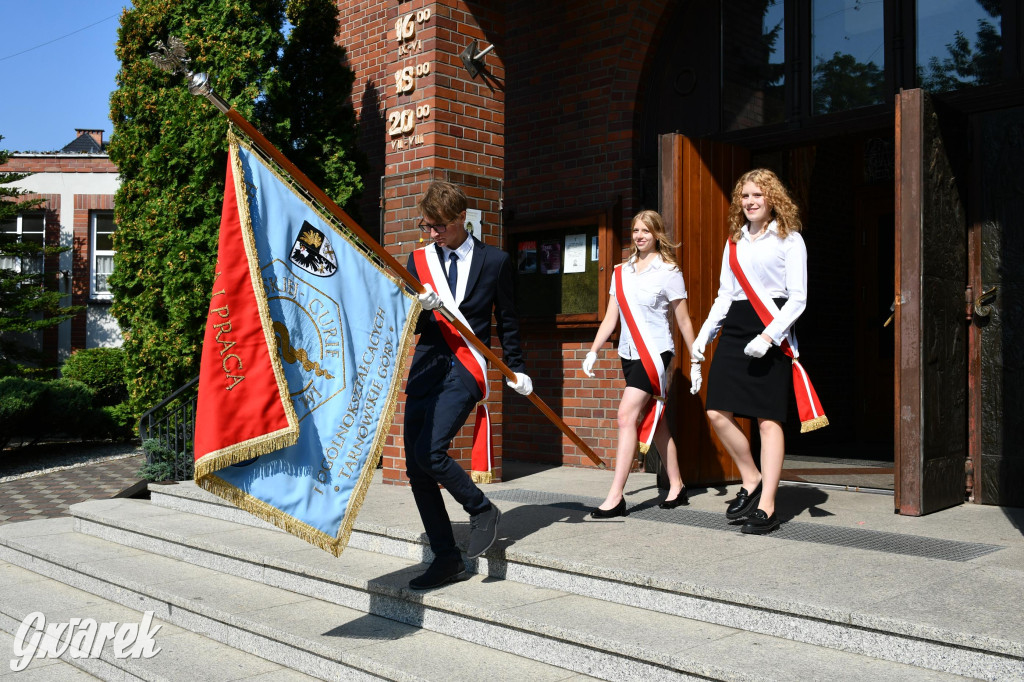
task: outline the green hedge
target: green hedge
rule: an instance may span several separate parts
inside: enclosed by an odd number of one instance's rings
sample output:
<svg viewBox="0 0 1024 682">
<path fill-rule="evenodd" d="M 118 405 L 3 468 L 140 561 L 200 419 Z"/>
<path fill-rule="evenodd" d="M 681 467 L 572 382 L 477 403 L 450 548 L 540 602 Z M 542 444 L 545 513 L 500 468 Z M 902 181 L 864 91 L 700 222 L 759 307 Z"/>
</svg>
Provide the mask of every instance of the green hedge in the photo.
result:
<svg viewBox="0 0 1024 682">
<path fill-rule="evenodd" d="M 0 448 L 15 439 L 33 441 L 49 437 L 79 438 L 93 440 L 99 439 L 130 440 L 134 435 L 135 419 L 126 402 L 114 406 L 96 405 L 95 392 L 85 383 L 66 378 L 47 381 L 18 377 L 1 377 L 0 382 Z"/>
<path fill-rule="evenodd" d="M 63 377 L 84 383 L 95 392 L 95 405 L 100 406 L 114 406 L 127 400 L 128 392 L 125 380 L 125 354 L 122 348 L 92 348 L 75 351 L 64 363 L 60 371 Z"/>
</svg>

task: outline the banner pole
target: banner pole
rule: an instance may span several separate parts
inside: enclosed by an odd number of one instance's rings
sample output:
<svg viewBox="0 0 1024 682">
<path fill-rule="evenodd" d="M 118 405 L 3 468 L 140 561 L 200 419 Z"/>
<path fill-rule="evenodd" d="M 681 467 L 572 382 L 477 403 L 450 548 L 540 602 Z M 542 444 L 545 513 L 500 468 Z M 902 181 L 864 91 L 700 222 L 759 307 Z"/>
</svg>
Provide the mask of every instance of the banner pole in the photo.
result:
<svg viewBox="0 0 1024 682">
<path fill-rule="evenodd" d="M 213 91 L 207 74 L 194 72 L 189 67 L 190 61 L 179 38 L 171 37 L 167 46 L 158 40 L 158 52 L 151 53 L 150 57 L 159 68 L 172 73 L 184 73 L 189 79 L 188 89 L 192 94 L 205 97 L 266 154 L 283 169 L 315 200 L 352 233 L 412 289 L 418 293 L 424 293 L 424 287 L 399 261 L 358 225 L 353 219 L 226 101 Z M 578 435 L 534 392 L 526 397 L 599 468 L 603 469 L 607 466 Z M 516 381 L 516 375 L 502 360 L 467 327 L 442 306 L 438 309 L 473 346 L 509 380 Z"/>
<path fill-rule="evenodd" d="M 296 182 L 358 238 L 411 288 L 419 293 L 425 292 L 423 285 L 391 254 L 381 246 L 353 220 L 350 216 L 293 164 L 249 122 L 233 108 L 229 108 L 225 113 L 229 120 L 245 133 L 264 152 L 293 177 Z M 517 380 L 515 373 L 485 344 L 467 327 L 442 306 L 439 311 L 483 356 L 513 382 Z M 607 466 L 578 435 L 534 392 L 527 397 L 550 421 L 582 450 L 594 464 L 603 469 Z"/>
</svg>

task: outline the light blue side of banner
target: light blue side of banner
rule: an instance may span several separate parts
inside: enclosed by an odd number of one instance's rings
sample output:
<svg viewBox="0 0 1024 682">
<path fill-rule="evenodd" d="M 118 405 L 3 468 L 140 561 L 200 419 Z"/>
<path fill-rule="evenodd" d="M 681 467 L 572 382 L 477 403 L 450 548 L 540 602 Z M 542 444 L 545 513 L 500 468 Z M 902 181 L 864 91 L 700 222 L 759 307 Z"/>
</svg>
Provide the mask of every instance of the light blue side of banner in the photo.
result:
<svg viewBox="0 0 1024 682">
<path fill-rule="evenodd" d="M 252 226 L 270 312 L 290 394 L 300 422 L 300 434 L 296 445 L 215 472 L 228 483 L 328 535 L 336 537 L 348 511 L 359 479 L 372 454 L 381 419 L 402 378 L 395 373 L 413 299 L 387 277 L 264 165 L 261 159 L 244 148 L 239 148 Z M 317 246 L 317 231 L 326 238 Z"/>
</svg>

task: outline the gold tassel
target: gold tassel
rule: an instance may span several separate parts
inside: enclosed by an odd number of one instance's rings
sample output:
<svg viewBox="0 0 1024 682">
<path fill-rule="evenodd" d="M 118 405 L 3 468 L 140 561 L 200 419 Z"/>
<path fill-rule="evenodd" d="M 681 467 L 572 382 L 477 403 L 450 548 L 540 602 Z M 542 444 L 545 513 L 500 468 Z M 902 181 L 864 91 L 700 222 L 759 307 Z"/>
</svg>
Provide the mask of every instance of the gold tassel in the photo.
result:
<svg viewBox="0 0 1024 682">
<path fill-rule="evenodd" d="M 471 471 L 471 479 L 474 483 L 481 484 L 489 484 L 493 482 L 493 473 L 490 471 Z"/>
<path fill-rule="evenodd" d="M 825 415 L 821 415 L 821 416 L 805 421 L 801 423 L 801 433 L 809 432 L 829 425 L 829 421 Z"/>
</svg>

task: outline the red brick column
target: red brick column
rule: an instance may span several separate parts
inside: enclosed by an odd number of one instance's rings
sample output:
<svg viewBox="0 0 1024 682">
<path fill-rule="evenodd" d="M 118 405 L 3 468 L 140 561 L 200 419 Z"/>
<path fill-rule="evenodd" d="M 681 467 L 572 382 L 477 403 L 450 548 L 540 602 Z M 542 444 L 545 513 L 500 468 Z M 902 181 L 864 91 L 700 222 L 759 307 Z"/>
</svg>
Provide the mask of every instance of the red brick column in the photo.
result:
<svg viewBox="0 0 1024 682">
<path fill-rule="evenodd" d="M 364 103 L 370 90 L 383 101 L 384 155 L 381 242 L 404 263 L 412 251 L 423 244 L 415 224 L 419 217 L 416 203 L 431 181 L 439 178 L 462 185 L 470 199 L 470 208 L 482 211 L 481 222 L 473 234 L 492 246 L 504 247 L 500 218 L 501 191 L 504 168 L 504 96 L 502 88 L 504 73 L 499 48 L 485 56 L 486 71 L 472 79 L 458 54 L 476 38 L 480 51 L 500 36 L 500 13 L 481 4 L 446 0 L 435 2 L 392 0 L 387 6 L 386 35 L 381 36 L 385 78 L 364 89 Z M 384 453 L 384 480 L 393 483 L 406 482 L 402 445 L 403 407 L 400 403 Z M 502 383 L 494 371 L 489 402 L 495 456 L 492 475 L 496 481 L 501 479 L 502 409 Z M 471 425 L 456 436 L 450 454 L 466 468 L 470 467 Z M 370 114 L 364 107 L 362 117 Z"/>
</svg>

